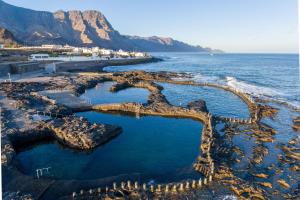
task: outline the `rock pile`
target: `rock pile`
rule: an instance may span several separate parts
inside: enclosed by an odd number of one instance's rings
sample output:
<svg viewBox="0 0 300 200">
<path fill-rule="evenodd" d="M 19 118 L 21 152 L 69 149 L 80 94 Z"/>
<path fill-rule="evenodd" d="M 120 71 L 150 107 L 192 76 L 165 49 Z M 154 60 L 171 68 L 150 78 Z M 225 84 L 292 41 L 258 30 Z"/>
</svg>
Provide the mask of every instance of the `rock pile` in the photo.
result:
<svg viewBox="0 0 300 200">
<path fill-rule="evenodd" d="M 119 127 L 111 125 L 99 124 L 92 124 L 85 119 L 81 117 L 72 116 L 68 116 L 61 119 L 55 119 L 51 121 L 46 123 L 45 126 L 54 131 L 56 137 L 59 141 L 68 146 L 78 149 L 86 150 L 95 148 L 97 146 L 104 143 L 121 133 L 122 129 Z"/>
<path fill-rule="evenodd" d="M 294 130 L 299 131 L 300 131 L 300 117 L 298 117 L 293 120 L 293 125 L 292 126 Z"/>
<path fill-rule="evenodd" d="M 194 110 L 208 113 L 208 108 L 207 110 L 206 102 L 203 100 L 199 99 L 199 100 L 188 103 L 188 108 L 190 109 L 194 109 Z"/>
</svg>

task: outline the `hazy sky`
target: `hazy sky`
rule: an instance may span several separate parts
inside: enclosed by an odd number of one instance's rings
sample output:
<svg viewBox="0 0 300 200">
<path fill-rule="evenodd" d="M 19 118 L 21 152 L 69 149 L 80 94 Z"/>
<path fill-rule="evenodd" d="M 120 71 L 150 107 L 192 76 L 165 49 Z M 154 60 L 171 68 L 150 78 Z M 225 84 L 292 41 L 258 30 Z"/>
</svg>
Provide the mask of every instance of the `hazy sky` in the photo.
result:
<svg viewBox="0 0 300 200">
<path fill-rule="evenodd" d="M 60 9 L 67 10 L 99 10 L 104 14 L 116 30 L 123 34 L 146 36 L 158 35 L 159 36 L 169 36 L 187 43 L 221 49 L 230 52 L 298 52 L 298 9 L 297 0 L 148 0 L 60 0 L 3 0 L 8 3 L 19 6 L 39 10 L 55 11 Z"/>
</svg>

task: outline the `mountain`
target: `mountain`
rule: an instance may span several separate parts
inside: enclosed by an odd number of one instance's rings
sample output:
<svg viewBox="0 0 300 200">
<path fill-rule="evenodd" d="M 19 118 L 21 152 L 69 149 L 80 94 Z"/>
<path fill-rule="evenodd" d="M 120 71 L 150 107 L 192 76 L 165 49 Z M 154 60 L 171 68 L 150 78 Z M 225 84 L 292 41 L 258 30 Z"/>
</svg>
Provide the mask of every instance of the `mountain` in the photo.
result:
<svg viewBox="0 0 300 200">
<path fill-rule="evenodd" d="M 10 45 L 17 45 L 18 42 L 17 41 L 11 32 L 4 28 L 1 28 L 0 26 L 0 42 L 1 44 Z"/>
<path fill-rule="evenodd" d="M 101 12 L 92 10 L 82 12 L 77 10 L 65 12 L 60 10 L 54 13 L 42 11 L 36 11 L 14 6 L 6 3 L 0 0 L 0 26 L 10 31 L 15 36 L 17 40 L 21 41 L 26 44 L 34 45 L 47 44 L 67 44 L 77 46 L 100 46 L 105 48 L 144 51 L 191 51 L 208 52 L 212 50 L 198 46 L 194 46 L 169 38 L 164 38 L 155 36 L 151 37 L 128 36 L 122 35 L 112 27 L 112 26 Z"/>
</svg>

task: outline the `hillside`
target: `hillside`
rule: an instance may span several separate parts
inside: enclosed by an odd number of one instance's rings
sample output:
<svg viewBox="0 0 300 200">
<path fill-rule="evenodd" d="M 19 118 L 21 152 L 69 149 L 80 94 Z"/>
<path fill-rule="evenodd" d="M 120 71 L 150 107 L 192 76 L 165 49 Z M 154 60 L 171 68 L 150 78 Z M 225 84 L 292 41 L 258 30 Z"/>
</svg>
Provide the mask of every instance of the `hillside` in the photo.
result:
<svg viewBox="0 0 300 200">
<path fill-rule="evenodd" d="M 0 43 L 6 45 L 16 45 L 17 43 L 17 41 L 11 32 L 4 28 L 1 28 L 0 26 Z"/>
<path fill-rule="evenodd" d="M 21 41 L 27 44 L 36 45 L 53 43 L 54 44 L 67 44 L 77 46 L 100 46 L 105 48 L 130 50 L 149 51 L 190 51 L 209 52 L 211 49 L 198 46 L 194 46 L 169 38 L 164 38 L 155 36 L 151 37 L 128 36 L 122 35 L 112 27 L 112 26 L 106 18 L 101 12 L 93 10 L 85 11 L 58 11 L 54 13 L 42 11 L 36 11 L 10 5 L 0 0 L 0 26 L 10 31 L 15 36 L 17 40 Z"/>
</svg>

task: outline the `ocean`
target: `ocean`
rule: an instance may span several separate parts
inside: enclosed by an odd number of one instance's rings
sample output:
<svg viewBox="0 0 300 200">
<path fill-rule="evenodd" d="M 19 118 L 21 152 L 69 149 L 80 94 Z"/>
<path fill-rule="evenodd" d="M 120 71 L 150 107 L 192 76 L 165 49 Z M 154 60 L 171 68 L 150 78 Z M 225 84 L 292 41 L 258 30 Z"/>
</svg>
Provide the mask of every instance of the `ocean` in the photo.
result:
<svg viewBox="0 0 300 200">
<path fill-rule="evenodd" d="M 216 82 L 234 87 L 249 94 L 263 98 L 271 98 L 282 101 L 285 101 L 294 106 L 300 108 L 300 83 L 299 60 L 298 54 L 232 54 L 228 53 L 211 55 L 202 53 L 152 53 L 152 55 L 163 59 L 165 60 L 162 62 L 145 64 L 119 67 L 119 66 L 108 67 L 104 70 L 111 71 L 128 71 L 132 70 L 161 71 L 184 72 L 193 75 L 193 80 L 203 82 Z"/>
</svg>

